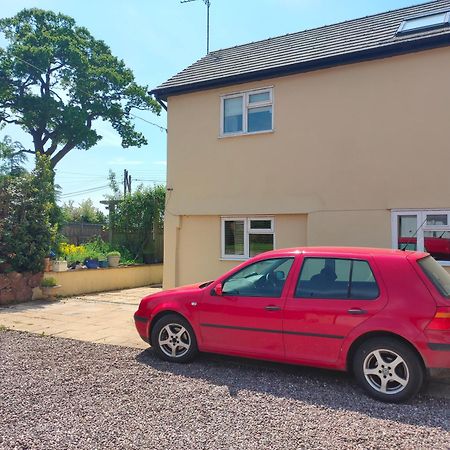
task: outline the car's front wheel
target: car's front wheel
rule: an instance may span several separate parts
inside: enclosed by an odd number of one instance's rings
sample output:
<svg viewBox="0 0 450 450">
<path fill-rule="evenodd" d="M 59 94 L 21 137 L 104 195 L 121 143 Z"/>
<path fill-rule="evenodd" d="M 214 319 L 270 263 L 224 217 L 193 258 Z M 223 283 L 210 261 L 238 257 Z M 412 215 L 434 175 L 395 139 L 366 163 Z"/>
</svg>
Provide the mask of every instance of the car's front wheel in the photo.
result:
<svg viewBox="0 0 450 450">
<path fill-rule="evenodd" d="M 172 362 L 188 362 L 194 358 L 198 351 L 196 338 L 193 330 L 188 321 L 179 315 L 173 314 L 169 314 L 159 319 L 152 328 L 151 337 L 152 346 L 157 356 L 164 360 Z"/>
<path fill-rule="evenodd" d="M 418 355 L 407 345 L 395 339 L 386 337 L 387 338 L 374 338 L 364 342 L 356 350 L 353 361 L 353 371 L 358 382 L 370 396 L 380 401 L 396 403 L 406 401 L 419 391 L 424 381 L 424 371 Z"/>
</svg>

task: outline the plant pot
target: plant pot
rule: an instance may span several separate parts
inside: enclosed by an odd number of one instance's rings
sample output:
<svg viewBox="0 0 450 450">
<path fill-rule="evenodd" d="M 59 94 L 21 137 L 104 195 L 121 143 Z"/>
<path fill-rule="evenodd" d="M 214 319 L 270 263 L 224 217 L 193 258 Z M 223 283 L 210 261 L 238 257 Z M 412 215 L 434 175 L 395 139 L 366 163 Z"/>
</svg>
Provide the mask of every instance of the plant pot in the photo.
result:
<svg viewBox="0 0 450 450">
<path fill-rule="evenodd" d="M 66 271 L 68 270 L 67 261 L 63 260 L 55 260 L 57 261 L 53 261 L 52 268 L 53 271 L 56 272 L 61 272 Z"/>
<path fill-rule="evenodd" d="M 108 261 L 106 260 L 102 260 L 98 262 L 99 268 L 108 268 L 109 266 Z"/>
<path fill-rule="evenodd" d="M 57 291 L 62 287 L 61 285 L 57 285 L 55 286 L 41 286 L 41 290 L 44 296 L 47 300 L 55 300 Z"/>
<path fill-rule="evenodd" d="M 117 267 L 119 266 L 120 256 L 111 255 L 109 256 L 108 257 L 108 263 L 110 267 Z"/>
<path fill-rule="evenodd" d="M 44 272 L 50 272 L 51 270 L 51 261 L 49 257 L 45 257 L 44 260 L 44 269 L 43 267 Z"/>
<path fill-rule="evenodd" d="M 99 267 L 99 263 L 97 259 L 89 259 L 89 258 L 84 261 L 85 266 L 89 269 L 96 269 Z"/>
</svg>

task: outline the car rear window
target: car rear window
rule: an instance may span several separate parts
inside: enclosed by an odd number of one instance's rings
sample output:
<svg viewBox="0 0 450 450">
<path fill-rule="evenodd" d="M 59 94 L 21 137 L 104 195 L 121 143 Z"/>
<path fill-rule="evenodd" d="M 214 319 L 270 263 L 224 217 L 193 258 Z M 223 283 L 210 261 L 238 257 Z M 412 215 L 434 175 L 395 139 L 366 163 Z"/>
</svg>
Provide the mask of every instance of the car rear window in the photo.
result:
<svg viewBox="0 0 450 450">
<path fill-rule="evenodd" d="M 443 296 L 450 298 L 450 275 L 432 256 L 428 256 L 417 261 L 419 265 L 425 274 Z"/>
</svg>

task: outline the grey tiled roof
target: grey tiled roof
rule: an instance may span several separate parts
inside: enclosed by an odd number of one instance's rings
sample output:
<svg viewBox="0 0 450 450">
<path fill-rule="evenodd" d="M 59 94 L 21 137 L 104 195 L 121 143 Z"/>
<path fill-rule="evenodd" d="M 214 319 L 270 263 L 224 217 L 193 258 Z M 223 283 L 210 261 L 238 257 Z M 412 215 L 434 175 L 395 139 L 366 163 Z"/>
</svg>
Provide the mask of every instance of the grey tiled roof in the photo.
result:
<svg viewBox="0 0 450 450">
<path fill-rule="evenodd" d="M 396 32 L 404 19 L 416 15 L 426 14 L 435 11 L 450 10 L 450 0 L 438 0 L 430 2 L 308 30 L 212 52 L 168 80 L 151 92 L 164 99 L 169 95 L 216 86 L 279 75 L 283 73 L 292 73 L 367 59 L 408 52 L 443 45 L 450 45 L 450 27 L 442 28 L 419 33 L 396 36 Z"/>
</svg>

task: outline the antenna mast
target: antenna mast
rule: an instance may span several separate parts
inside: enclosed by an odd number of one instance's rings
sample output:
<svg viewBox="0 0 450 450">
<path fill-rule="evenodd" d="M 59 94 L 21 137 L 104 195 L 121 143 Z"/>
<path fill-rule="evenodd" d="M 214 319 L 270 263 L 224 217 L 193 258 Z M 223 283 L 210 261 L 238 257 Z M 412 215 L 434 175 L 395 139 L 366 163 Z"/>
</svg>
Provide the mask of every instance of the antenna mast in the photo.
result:
<svg viewBox="0 0 450 450">
<path fill-rule="evenodd" d="M 211 1 L 209 0 L 203 0 L 207 8 L 207 33 L 206 39 L 207 37 L 207 42 L 206 46 L 207 54 L 209 54 L 209 50 L 210 30 L 210 9 Z M 181 3 L 188 3 L 196 1 L 197 0 L 182 0 Z"/>
</svg>

